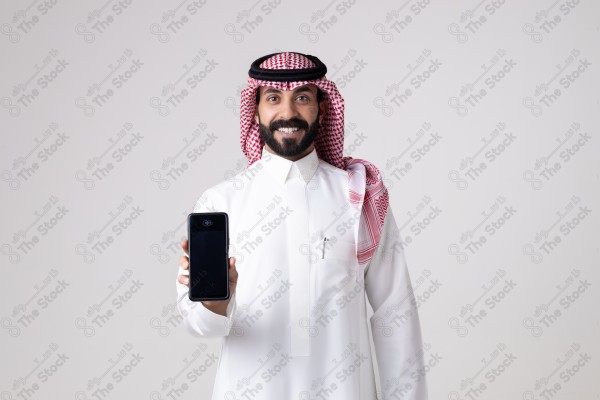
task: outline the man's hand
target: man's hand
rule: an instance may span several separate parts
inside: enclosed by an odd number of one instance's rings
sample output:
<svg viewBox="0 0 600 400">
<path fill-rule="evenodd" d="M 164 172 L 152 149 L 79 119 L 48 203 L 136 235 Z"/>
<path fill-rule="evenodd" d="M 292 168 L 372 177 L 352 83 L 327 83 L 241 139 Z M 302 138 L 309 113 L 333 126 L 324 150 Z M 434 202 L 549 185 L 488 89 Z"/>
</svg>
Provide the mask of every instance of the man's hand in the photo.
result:
<svg viewBox="0 0 600 400">
<path fill-rule="evenodd" d="M 200 301 L 206 308 L 215 313 L 225 316 L 227 307 L 231 298 L 235 292 L 237 284 L 238 275 L 235 263 L 235 257 L 229 257 L 229 277 L 230 299 L 214 301 Z M 187 254 L 188 244 L 188 240 L 186 239 L 180 244 L 185 254 L 180 257 L 180 266 L 185 270 L 189 270 L 189 259 Z M 178 282 L 189 287 L 189 271 L 188 274 L 184 275 L 183 274 L 178 276 Z"/>
</svg>

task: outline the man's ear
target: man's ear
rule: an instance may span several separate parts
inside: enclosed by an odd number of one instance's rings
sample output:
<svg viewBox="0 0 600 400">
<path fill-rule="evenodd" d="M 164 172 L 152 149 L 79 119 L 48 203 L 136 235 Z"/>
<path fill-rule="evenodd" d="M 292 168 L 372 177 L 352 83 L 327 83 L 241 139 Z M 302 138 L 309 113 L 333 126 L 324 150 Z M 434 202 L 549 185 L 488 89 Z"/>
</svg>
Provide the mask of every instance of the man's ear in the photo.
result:
<svg viewBox="0 0 600 400">
<path fill-rule="evenodd" d="M 254 113 L 254 119 L 257 125 L 258 124 L 260 123 L 259 119 L 258 110 L 258 103 L 259 103 L 261 87 L 260 86 L 256 88 L 256 94 L 255 92 L 256 97 Z"/>
<path fill-rule="evenodd" d="M 322 123 L 323 119 L 327 113 L 329 106 L 329 104 L 327 100 L 323 99 L 319 104 L 319 108 L 320 114 L 319 123 Z"/>
</svg>

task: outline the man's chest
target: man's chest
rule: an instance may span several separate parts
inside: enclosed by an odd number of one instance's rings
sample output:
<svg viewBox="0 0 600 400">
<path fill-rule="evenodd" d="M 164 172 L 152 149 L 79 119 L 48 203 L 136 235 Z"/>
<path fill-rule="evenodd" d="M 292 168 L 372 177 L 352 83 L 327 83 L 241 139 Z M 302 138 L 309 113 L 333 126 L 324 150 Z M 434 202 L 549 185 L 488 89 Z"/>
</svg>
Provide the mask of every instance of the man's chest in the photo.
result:
<svg viewBox="0 0 600 400">
<path fill-rule="evenodd" d="M 305 254 L 310 253 L 311 257 L 334 250 L 337 243 L 356 243 L 357 229 L 360 219 L 360 210 L 349 201 L 348 185 L 345 181 L 317 176 L 306 184 L 298 179 L 289 181 L 282 185 L 274 183 L 266 178 L 256 182 L 254 186 L 232 197 L 224 209 L 229 215 L 231 245 L 230 252 L 246 258 L 258 254 L 269 254 L 280 248 L 296 247 Z"/>
<path fill-rule="evenodd" d="M 233 201 L 225 211 L 230 215 L 230 256 L 235 256 L 240 277 L 238 282 L 239 300 L 247 307 L 260 307 L 261 302 L 271 303 L 272 299 L 287 299 L 289 289 L 293 286 L 303 285 L 313 305 L 325 302 L 341 290 L 352 286 L 358 278 L 358 264 L 356 258 L 356 236 L 360 215 L 359 210 L 349 201 L 348 188 L 346 183 L 314 179 L 306 185 L 299 181 L 274 186 L 268 182 L 255 186 Z"/>
</svg>

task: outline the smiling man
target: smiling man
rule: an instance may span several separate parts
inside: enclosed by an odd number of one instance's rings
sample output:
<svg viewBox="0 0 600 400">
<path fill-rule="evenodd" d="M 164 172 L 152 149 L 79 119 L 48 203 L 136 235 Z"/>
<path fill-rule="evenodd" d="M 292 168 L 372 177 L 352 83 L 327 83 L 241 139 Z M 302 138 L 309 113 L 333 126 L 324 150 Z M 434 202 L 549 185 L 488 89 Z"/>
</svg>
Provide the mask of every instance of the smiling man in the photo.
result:
<svg viewBox="0 0 600 400">
<path fill-rule="evenodd" d="M 327 102 L 322 101 L 323 93 L 315 84 L 309 84 L 290 91 L 283 91 L 263 86 L 257 90 L 256 103 L 258 104 L 256 118 L 259 125 L 261 139 L 265 142 L 267 150 L 293 161 L 302 158 L 313 150 L 314 146 L 313 142 L 319 130 L 319 118 L 326 113 Z M 263 122 L 269 123 L 268 128 Z M 307 121 L 313 121 L 310 125 Z M 262 96 L 263 102 L 259 101 Z"/>
<path fill-rule="evenodd" d="M 178 307 L 186 327 L 196 336 L 224 338 L 212 399 L 326 399 L 363 400 L 390 399 L 427 400 L 420 324 L 400 236 L 379 171 L 368 161 L 343 156 L 344 130 L 344 102 L 334 83 L 326 79 L 326 66 L 316 57 L 293 52 L 284 52 L 264 56 L 253 62 L 249 71 L 248 86 L 241 92 L 241 149 L 248 159 L 248 168 L 232 178 L 206 189 L 196 204 L 193 212 L 220 211 L 228 212 L 230 224 L 230 300 L 195 303 L 189 301 L 189 261 L 186 254 L 181 256 L 177 285 Z M 378 368 L 381 393 L 377 394 L 370 341 L 370 325 Z M 372 307 L 373 315 L 368 317 L 366 298 Z M 185 253 L 187 240 L 181 244 Z"/>
</svg>

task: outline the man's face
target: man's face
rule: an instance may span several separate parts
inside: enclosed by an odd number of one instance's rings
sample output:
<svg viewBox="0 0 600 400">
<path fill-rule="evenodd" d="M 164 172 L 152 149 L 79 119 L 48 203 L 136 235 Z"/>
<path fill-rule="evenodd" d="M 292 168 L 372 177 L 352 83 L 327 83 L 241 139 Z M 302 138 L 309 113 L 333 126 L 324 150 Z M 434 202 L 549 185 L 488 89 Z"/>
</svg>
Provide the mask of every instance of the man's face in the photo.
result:
<svg viewBox="0 0 600 400">
<path fill-rule="evenodd" d="M 297 88 L 291 91 L 284 91 L 262 86 L 257 90 L 260 90 L 260 98 L 257 108 L 256 120 L 259 124 L 261 138 L 272 152 L 291 160 L 296 160 L 303 157 L 314 149 L 313 143 L 319 128 L 319 118 L 325 111 L 325 101 L 321 105 L 321 114 L 317 98 L 317 87 L 313 84 L 308 84 Z"/>
</svg>

